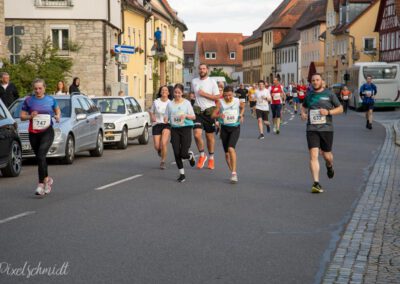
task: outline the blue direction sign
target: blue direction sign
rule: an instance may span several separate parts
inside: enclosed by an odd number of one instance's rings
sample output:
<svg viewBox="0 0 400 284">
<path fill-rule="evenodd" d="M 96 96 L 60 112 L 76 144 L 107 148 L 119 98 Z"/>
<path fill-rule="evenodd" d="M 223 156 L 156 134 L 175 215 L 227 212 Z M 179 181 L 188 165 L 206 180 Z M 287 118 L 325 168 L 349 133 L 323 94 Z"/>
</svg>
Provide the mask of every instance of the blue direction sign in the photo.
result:
<svg viewBox="0 0 400 284">
<path fill-rule="evenodd" d="M 114 48 L 114 49 L 116 53 L 129 54 L 134 54 L 135 52 L 135 47 L 133 46 L 116 45 L 115 45 Z"/>
</svg>

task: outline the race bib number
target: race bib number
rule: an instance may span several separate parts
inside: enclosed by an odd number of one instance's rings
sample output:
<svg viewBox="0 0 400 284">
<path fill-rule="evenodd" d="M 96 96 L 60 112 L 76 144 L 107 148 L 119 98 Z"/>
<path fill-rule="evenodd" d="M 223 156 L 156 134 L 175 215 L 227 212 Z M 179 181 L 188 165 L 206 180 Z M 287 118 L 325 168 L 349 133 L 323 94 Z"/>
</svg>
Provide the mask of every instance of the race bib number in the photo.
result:
<svg viewBox="0 0 400 284">
<path fill-rule="evenodd" d="M 174 126 L 184 126 L 185 122 L 181 117 L 183 114 L 178 114 L 176 115 L 172 115 L 171 118 L 171 124 Z"/>
<path fill-rule="evenodd" d="M 226 110 L 223 112 L 224 116 L 224 120 L 223 118 L 224 124 L 228 125 L 229 124 L 233 124 L 237 122 L 238 120 L 238 115 L 239 117 L 237 110 Z"/>
<path fill-rule="evenodd" d="M 304 92 L 299 92 L 299 96 L 300 98 L 304 98 Z"/>
<path fill-rule="evenodd" d="M 32 121 L 32 128 L 35 130 L 44 130 L 50 127 L 51 123 L 51 116 L 47 114 L 39 114 L 33 118 Z"/>
<path fill-rule="evenodd" d="M 316 110 L 310 110 L 310 124 L 317 125 L 322 124 L 326 124 L 326 116 L 320 114 L 320 110 L 318 109 Z"/>
<path fill-rule="evenodd" d="M 274 100 L 276 101 L 281 99 L 281 95 L 279 94 L 274 94 L 273 97 Z"/>
<path fill-rule="evenodd" d="M 368 97 L 371 97 L 372 96 L 372 92 L 370 91 L 365 91 L 364 94 L 365 95 Z"/>
</svg>

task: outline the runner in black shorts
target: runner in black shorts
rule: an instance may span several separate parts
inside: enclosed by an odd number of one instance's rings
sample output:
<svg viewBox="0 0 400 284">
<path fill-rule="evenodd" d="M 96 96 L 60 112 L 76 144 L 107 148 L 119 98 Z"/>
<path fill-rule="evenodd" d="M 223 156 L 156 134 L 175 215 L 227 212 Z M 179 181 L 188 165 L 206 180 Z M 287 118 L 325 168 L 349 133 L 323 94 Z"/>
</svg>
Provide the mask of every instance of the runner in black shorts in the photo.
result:
<svg viewBox="0 0 400 284">
<path fill-rule="evenodd" d="M 192 80 L 192 87 L 195 94 L 195 99 L 194 110 L 196 115 L 196 119 L 194 125 L 194 136 L 200 155 L 197 165 L 197 168 L 202 169 L 204 166 L 208 158 L 204 152 L 204 142 L 202 137 L 203 129 L 206 133 L 207 146 L 209 154 L 208 169 L 212 170 L 215 168 L 214 157 L 215 139 L 214 135 L 215 129 L 215 120 L 211 117 L 216 108 L 216 103 L 219 99 L 219 92 L 217 84 L 214 80 L 208 77 L 208 66 L 205 64 L 199 64 L 199 72 L 200 78 L 196 78 Z"/>
<path fill-rule="evenodd" d="M 233 89 L 229 86 L 224 88 L 224 98 L 220 100 L 216 110 L 213 117 L 218 118 L 221 125 L 221 139 L 223 146 L 225 154 L 226 161 L 231 172 L 231 183 L 238 183 L 237 170 L 237 157 L 235 148 L 240 136 L 240 125 L 243 121 L 243 115 L 245 107 L 245 102 L 241 102 L 240 99 L 233 97 Z"/>
<path fill-rule="evenodd" d="M 312 79 L 313 91 L 309 92 L 302 105 L 301 114 L 303 120 L 307 120 L 307 139 L 310 156 L 310 169 L 314 182 L 312 188 L 312 193 L 322 193 L 323 190 L 319 182 L 319 175 L 320 167 L 318 158 L 320 150 L 326 162 L 327 174 L 330 179 L 334 177 L 332 148 L 333 140 L 333 124 L 332 115 L 337 115 L 343 113 L 343 108 L 337 96 L 330 91 L 322 87 L 322 76 L 319 74 L 313 74 Z"/>
</svg>

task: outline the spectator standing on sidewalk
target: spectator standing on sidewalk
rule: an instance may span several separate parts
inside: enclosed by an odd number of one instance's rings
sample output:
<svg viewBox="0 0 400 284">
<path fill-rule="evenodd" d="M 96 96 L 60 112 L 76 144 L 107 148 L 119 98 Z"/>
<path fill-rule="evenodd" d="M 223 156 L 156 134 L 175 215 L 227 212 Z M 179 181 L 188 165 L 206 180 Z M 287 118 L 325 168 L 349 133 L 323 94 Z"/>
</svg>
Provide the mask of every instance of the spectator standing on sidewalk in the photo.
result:
<svg viewBox="0 0 400 284">
<path fill-rule="evenodd" d="M 0 98 L 3 102 L 7 108 L 16 100 L 19 98 L 19 94 L 17 89 L 15 85 L 11 82 L 10 81 L 10 77 L 8 73 L 5 72 L 1 74 L 1 75 Z"/>
<path fill-rule="evenodd" d="M 76 76 L 73 80 L 73 81 L 70 87 L 69 88 L 69 92 L 70 94 L 75 93 L 80 93 L 80 88 L 79 90 L 80 83 L 80 79 L 77 77 Z"/>
</svg>

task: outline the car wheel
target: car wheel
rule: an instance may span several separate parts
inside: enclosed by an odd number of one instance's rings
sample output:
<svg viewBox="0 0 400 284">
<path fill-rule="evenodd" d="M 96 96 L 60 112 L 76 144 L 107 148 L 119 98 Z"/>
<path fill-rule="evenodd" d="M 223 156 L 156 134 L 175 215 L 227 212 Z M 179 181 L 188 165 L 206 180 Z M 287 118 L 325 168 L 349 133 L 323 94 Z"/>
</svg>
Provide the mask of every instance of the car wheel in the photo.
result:
<svg viewBox="0 0 400 284">
<path fill-rule="evenodd" d="M 138 139 L 139 143 L 143 145 L 144 145 L 148 144 L 149 140 L 149 133 L 148 126 L 146 125 L 141 136 Z"/>
<path fill-rule="evenodd" d="M 95 149 L 90 151 L 90 155 L 93 157 L 101 157 L 103 154 L 104 147 L 103 140 L 103 135 L 101 131 L 99 131 L 97 138 L 96 147 Z"/>
<path fill-rule="evenodd" d="M 11 149 L 7 166 L 1 170 L 3 176 L 6 177 L 15 177 L 19 176 L 20 173 L 22 168 L 22 150 L 20 144 L 16 141 L 14 140 L 11 145 Z"/>
<path fill-rule="evenodd" d="M 118 141 L 117 147 L 120 149 L 126 149 L 128 146 L 128 132 L 126 127 L 124 127 L 121 135 L 121 139 L 119 143 Z"/>
<path fill-rule="evenodd" d="M 65 156 L 62 161 L 63 161 L 64 164 L 72 164 L 74 160 L 75 156 L 75 144 L 74 139 L 71 134 L 69 134 L 66 141 L 65 154 Z"/>
</svg>

